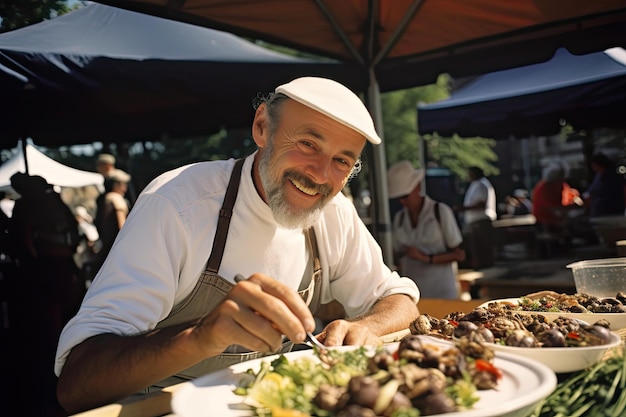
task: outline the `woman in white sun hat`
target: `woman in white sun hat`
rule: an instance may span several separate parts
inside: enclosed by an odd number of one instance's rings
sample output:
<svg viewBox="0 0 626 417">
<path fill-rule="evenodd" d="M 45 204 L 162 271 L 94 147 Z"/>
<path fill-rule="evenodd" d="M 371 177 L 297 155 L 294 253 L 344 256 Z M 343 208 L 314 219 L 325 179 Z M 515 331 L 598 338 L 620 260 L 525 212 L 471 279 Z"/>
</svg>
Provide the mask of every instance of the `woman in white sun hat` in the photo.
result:
<svg viewBox="0 0 626 417">
<path fill-rule="evenodd" d="M 465 259 L 465 251 L 461 248 L 462 236 L 451 208 L 442 202 L 436 202 L 427 196 L 422 196 L 422 182 L 424 178 L 424 169 L 414 169 L 410 161 L 405 160 L 392 165 L 388 171 L 388 182 L 389 198 L 397 199 L 403 207 L 393 217 L 393 237 L 394 255 L 401 275 L 410 277 L 418 284 L 422 298 L 436 298 L 459 299 L 459 288 L 456 276 L 456 263 Z"/>
</svg>

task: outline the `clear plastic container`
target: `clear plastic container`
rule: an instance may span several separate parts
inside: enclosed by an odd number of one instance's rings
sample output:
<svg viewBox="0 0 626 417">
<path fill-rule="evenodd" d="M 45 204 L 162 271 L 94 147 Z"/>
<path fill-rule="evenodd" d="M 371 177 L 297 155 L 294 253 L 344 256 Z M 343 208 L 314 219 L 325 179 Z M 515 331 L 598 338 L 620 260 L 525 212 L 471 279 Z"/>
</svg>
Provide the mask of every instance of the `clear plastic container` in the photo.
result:
<svg viewBox="0 0 626 417">
<path fill-rule="evenodd" d="M 566 266 L 572 269 L 574 279 L 577 293 L 583 293 L 603 298 L 608 297 L 615 297 L 619 291 L 626 293 L 626 257 L 620 257 L 618 258 L 609 258 L 593 260 L 587 260 L 572 263 Z"/>
</svg>

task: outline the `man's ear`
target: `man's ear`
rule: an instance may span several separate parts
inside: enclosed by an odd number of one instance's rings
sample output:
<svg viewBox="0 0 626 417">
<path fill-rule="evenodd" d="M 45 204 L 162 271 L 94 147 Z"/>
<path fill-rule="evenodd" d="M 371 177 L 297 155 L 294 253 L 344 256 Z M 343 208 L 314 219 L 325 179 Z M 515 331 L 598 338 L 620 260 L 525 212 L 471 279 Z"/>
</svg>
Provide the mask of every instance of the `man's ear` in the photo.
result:
<svg viewBox="0 0 626 417">
<path fill-rule="evenodd" d="M 256 110 L 254 120 L 252 126 L 252 135 L 255 142 L 259 148 L 263 148 L 267 144 L 269 133 L 269 122 L 265 103 L 262 103 Z"/>
</svg>

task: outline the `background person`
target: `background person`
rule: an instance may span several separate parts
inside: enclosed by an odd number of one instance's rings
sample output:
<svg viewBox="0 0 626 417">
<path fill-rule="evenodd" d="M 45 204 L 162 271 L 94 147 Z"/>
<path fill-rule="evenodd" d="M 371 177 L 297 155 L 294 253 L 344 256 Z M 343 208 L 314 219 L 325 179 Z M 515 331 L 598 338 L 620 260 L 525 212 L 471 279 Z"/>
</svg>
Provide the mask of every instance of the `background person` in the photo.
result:
<svg viewBox="0 0 626 417">
<path fill-rule="evenodd" d="M 97 252 L 93 265 L 93 270 L 97 272 L 106 258 L 120 230 L 125 223 L 131 207 L 125 197 L 131 177 L 131 176 L 122 170 L 115 169 L 109 173 L 104 182 L 105 192 L 98 197 L 97 202 L 97 210 L 94 225 L 96 226 L 99 238 Z"/>
<path fill-rule="evenodd" d="M 532 191 L 533 210 L 532 214 L 536 217 L 536 229 L 539 236 L 548 241 L 547 247 L 540 249 L 552 254 L 552 249 L 562 252 L 569 249 L 572 237 L 577 236 L 586 236 L 587 222 L 582 220 L 580 215 L 571 215 L 578 212 L 582 213 L 580 208 L 583 203 L 579 192 L 568 184 L 565 179 L 565 170 L 560 163 L 551 163 L 544 171 L 543 177 L 535 186 Z M 551 239 L 546 239 L 547 235 Z M 550 240 L 554 241 L 551 245 Z"/>
<path fill-rule="evenodd" d="M 608 216 L 624 216 L 626 183 L 623 176 L 616 172 L 614 164 L 607 156 L 602 153 L 596 153 L 591 160 L 591 167 L 594 172 L 594 176 L 592 182 L 583 195 L 585 200 L 589 207 L 589 213 L 590 217 Z"/>
<path fill-rule="evenodd" d="M 497 219 L 495 190 L 484 174 L 481 168 L 474 166 L 467 169 L 470 182 L 464 198 L 463 205 L 457 209 L 463 213 L 463 237 L 466 254 L 466 259 L 462 266 L 477 269 L 491 267 L 495 262 L 495 239 L 492 221 Z"/>
<path fill-rule="evenodd" d="M 465 259 L 465 252 L 460 246 L 462 242 L 462 236 L 451 208 L 442 202 L 436 202 L 427 196 L 421 196 L 421 184 L 424 179 L 424 169 L 415 170 L 410 162 L 405 160 L 392 165 L 388 171 L 388 183 L 389 197 L 398 199 L 403 208 L 394 215 L 393 224 L 393 247 L 397 257 L 400 274 L 411 278 L 417 283 L 423 298 L 436 298 L 459 299 L 459 287 L 456 276 L 457 269 L 456 262 Z"/>
<path fill-rule="evenodd" d="M 9 223 L 8 234 L 11 256 L 15 264 L 15 270 L 7 306 L 12 339 L 10 359 L 11 375 L 16 375 L 11 384 L 10 406 L 15 408 L 15 413 L 7 415 L 62 416 L 62 410 L 56 399 L 56 377 L 53 371 L 56 345 L 63 327 L 78 310 L 85 291 L 85 283 L 74 261 L 74 256 L 79 240 L 78 225 L 73 213 L 49 183 L 42 176 L 31 176 L 19 172 L 10 177 L 11 186 L 20 194 L 20 198 L 16 200 Z M 32 399 L 32 381 L 37 381 L 38 401 Z"/>
<path fill-rule="evenodd" d="M 102 175 L 106 179 L 116 168 L 115 166 L 116 162 L 116 158 L 112 155 L 107 153 L 103 153 L 98 156 L 96 163 L 96 171 Z"/>
<path fill-rule="evenodd" d="M 516 216 L 527 215 L 532 213 L 532 202 L 529 197 L 527 190 L 523 189 L 515 189 L 511 196 L 505 197 L 505 212 L 504 216 Z"/>
<path fill-rule="evenodd" d="M 359 98 L 347 88 L 326 78 L 304 77 L 278 87 L 272 96 L 259 98 L 251 131 L 259 150 L 242 160 L 201 162 L 176 169 L 157 177 L 143 191 L 91 286 L 76 317 L 66 327 L 60 339 L 55 370 L 59 375 L 59 399 L 70 413 L 114 401 L 153 385 L 164 386 L 248 359 L 291 349 L 289 342 L 283 346 L 283 335 L 295 342 L 303 342 L 306 330 L 313 331 L 316 323 L 309 309 L 336 300 L 343 306 L 348 318 L 331 321 L 318 336 L 327 346 L 380 343 L 380 335 L 406 328 L 418 314 L 419 291 L 412 280 L 400 276 L 385 266 L 380 248 L 358 216 L 353 204 L 340 192 L 350 177 L 359 170 L 360 156 L 368 139 L 372 144 L 381 143 L 368 112 Z M 239 273 L 248 279 L 239 282 L 234 279 Z"/>
</svg>

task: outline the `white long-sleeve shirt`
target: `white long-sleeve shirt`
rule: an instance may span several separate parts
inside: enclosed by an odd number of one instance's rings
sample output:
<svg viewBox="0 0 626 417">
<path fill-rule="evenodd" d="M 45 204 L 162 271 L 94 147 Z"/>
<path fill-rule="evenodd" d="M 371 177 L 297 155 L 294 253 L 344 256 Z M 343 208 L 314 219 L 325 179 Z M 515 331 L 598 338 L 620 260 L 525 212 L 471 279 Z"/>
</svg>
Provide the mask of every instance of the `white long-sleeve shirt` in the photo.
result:
<svg viewBox="0 0 626 417">
<path fill-rule="evenodd" d="M 107 259 L 88 290 L 78 314 L 68 323 L 61 334 L 56 356 L 55 371 L 59 375 L 70 349 L 87 338 L 102 333 L 133 335 L 149 330 L 166 317 L 172 308 L 190 293 L 204 268 L 210 254 L 220 209 L 235 160 L 226 161 L 203 162 L 185 166 L 163 174 L 151 182 L 139 196 Z M 384 264 L 380 248 L 358 216 L 353 204 L 340 193 L 327 204 L 315 229 L 323 272 L 321 302 L 340 301 L 349 317 L 367 311 L 379 298 L 398 293 L 410 295 L 416 303 L 419 299 L 419 291 L 414 282 L 393 272 Z M 219 274 L 230 280 L 238 273 L 247 276 L 256 272 L 267 274 L 297 290 L 309 259 L 302 230 L 290 230 L 279 227 L 274 220 L 270 209 L 258 194 L 253 184 L 251 171 L 254 154 L 245 160 L 238 196 L 234 208 L 223 258 Z"/>
</svg>

